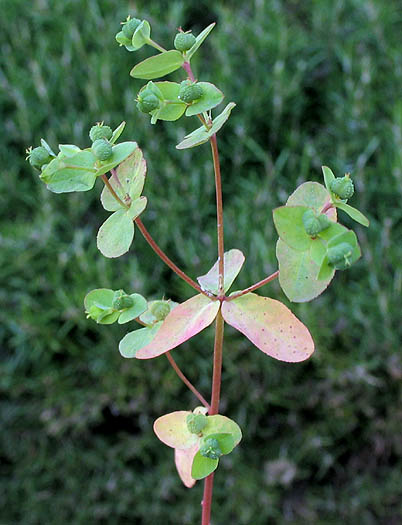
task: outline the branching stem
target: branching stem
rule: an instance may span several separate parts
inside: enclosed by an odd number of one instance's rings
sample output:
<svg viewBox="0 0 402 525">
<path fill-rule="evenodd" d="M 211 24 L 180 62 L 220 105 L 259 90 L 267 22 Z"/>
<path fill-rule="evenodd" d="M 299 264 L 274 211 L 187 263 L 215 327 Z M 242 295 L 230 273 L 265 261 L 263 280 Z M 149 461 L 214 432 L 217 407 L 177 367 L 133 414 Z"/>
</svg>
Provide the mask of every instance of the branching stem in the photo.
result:
<svg viewBox="0 0 402 525">
<path fill-rule="evenodd" d="M 202 395 L 192 384 L 184 374 L 179 367 L 173 358 L 170 352 L 166 352 L 166 356 L 173 369 L 174 369 L 178 376 L 183 382 L 192 392 L 207 409 L 210 410 L 210 406 L 209 404 Z"/>
<path fill-rule="evenodd" d="M 225 298 L 226 301 L 230 301 L 248 293 L 250 293 L 270 282 L 279 276 L 279 270 L 269 276 L 249 287 L 237 293 Z"/>
</svg>

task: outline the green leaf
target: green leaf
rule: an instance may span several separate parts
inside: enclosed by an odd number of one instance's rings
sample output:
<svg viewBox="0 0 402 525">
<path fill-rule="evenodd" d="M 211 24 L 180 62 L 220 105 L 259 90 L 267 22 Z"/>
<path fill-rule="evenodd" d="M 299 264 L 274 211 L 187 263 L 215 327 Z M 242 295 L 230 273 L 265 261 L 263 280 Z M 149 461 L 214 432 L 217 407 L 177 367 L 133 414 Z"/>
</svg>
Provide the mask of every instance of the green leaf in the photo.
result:
<svg viewBox="0 0 402 525">
<path fill-rule="evenodd" d="M 182 53 L 176 50 L 171 50 L 149 57 L 132 68 L 130 75 L 135 78 L 150 80 L 162 77 L 175 71 L 181 67 L 184 61 Z"/>
<path fill-rule="evenodd" d="M 131 40 L 124 35 L 123 31 L 121 31 L 117 33 L 115 37 L 116 41 L 122 46 L 126 47 L 127 50 L 131 52 L 134 51 L 135 51 L 135 49 L 132 45 L 132 40 Z"/>
<path fill-rule="evenodd" d="M 304 251 L 309 250 L 313 239 L 306 233 L 302 219 L 303 215 L 309 208 L 305 206 L 292 206 L 286 205 L 273 210 L 273 218 L 276 229 L 280 238 L 291 248 L 298 251 Z"/>
<path fill-rule="evenodd" d="M 335 204 L 336 207 L 342 210 L 348 214 L 351 218 L 362 225 L 366 227 L 369 227 L 369 220 L 364 216 L 365 215 L 355 208 L 345 203 L 337 201 Z"/>
<path fill-rule="evenodd" d="M 196 481 L 191 475 L 192 464 L 194 459 L 195 454 L 198 452 L 198 443 L 189 449 L 182 450 L 180 449 L 175 449 L 175 462 L 176 468 L 181 479 L 184 485 L 188 488 L 193 487 Z"/>
<path fill-rule="evenodd" d="M 319 267 L 320 267 L 323 260 L 326 254 L 327 248 L 326 242 L 319 238 L 316 238 L 312 243 L 310 247 L 310 257 L 315 264 Z"/>
<path fill-rule="evenodd" d="M 195 335 L 203 330 L 213 322 L 218 312 L 220 305 L 220 301 L 213 301 L 204 295 L 199 294 L 177 306 L 168 314 L 163 323 L 154 340 L 147 346 L 138 351 L 136 355 L 137 359 L 147 359 L 156 357 L 178 346 Z"/>
<path fill-rule="evenodd" d="M 230 287 L 242 268 L 245 258 L 242 252 L 236 249 L 233 249 L 224 253 L 224 291 L 226 292 Z M 202 289 L 210 292 L 216 295 L 218 294 L 219 278 L 219 261 L 216 261 L 212 268 L 204 275 L 196 278 Z"/>
<path fill-rule="evenodd" d="M 147 310 L 147 302 L 145 298 L 139 294 L 135 293 L 129 296 L 134 300 L 134 304 L 129 308 L 123 311 L 120 315 L 118 321 L 119 324 L 124 324 L 135 319 L 141 315 L 141 314 Z"/>
<path fill-rule="evenodd" d="M 133 240 L 134 234 L 134 225 L 126 210 L 122 209 L 115 212 L 103 223 L 98 232 L 97 239 L 97 244 L 98 248 L 105 257 L 112 258 L 119 257 L 128 251 Z"/>
<path fill-rule="evenodd" d="M 335 236 L 328 241 L 328 248 L 334 247 L 342 243 L 347 243 L 352 246 L 351 265 L 355 262 L 361 257 L 361 253 L 356 234 L 352 230 L 348 230 L 336 236 Z"/>
<path fill-rule="evenodd" d="M 325 281 L 317 281 L 319 266 L 311 255 L 311 250 L 317 250 L 317 243 L 322 244 L 319 238 L 312 243 L 310 251 L 301 252 L 292 249 L 279 238 L 276 247 L 276 254 L 279 265 L 279 283 L 283 291 L 289 300 L 293 302 L 306 302 L 310 301 L 321 294 L 328 286 L 334 275 L 334 270 L 328 275 Z M 324 244 L 324 257 L 326 253 L 326 249 Z"/>
<path fill-rule="evenodd" d="M 59 150 L 63 157 L 71 157 L 75 155 L 81 151 L 81 150 L 78 146 L 74 145 L 59 144 Z"/>
<path fill-rule="evenodd" d="M 240 428 L 238 424 L 229 418 L 225 416 L 219 415 L 212 415 L 207 417 L 207 424 L 204 428 L 202 432 L 204 437 L 209 437 L 214 434 L 231 434 L 233 441 L 233 448 L 239 444 L 242 438 L 242 433 Z"/>
<path fill-rule="evenodd" d="M 315 211 L 320 212 L 326 203 L 330 201 L 331 197 L 330 194 L 323 185 L 315 182 L 307 182 L 300 185 L 288 198 L 286 205 L 291 206 L 307 206 L 314 209 Z M 325 213 L 332 221 L 336 221 L 337 216 L 335 208 L 331 208 Z"/>
<path fill-rule="evenodd" d="M 122 356 L 126 358 L 132 358 L 136 357 L 137 351 L 146 346 L 151 342 L 157 333 L 161 326 L 162 322 L 158 322 L 151 326 L 138 329 L 129 333 L 120 341 L 119 346 L 119 351 Z"/>
<path fill-rule="evenodd" d="M 112 144 L 116 144 L 115 143 L 119 138 L 123 132 L 125 127 L 126 123 L 124 120 L 113 132 L 112 136 L 109 142 Z"/>
<path fill-rule="evenodd" d="M 183 141 L 179 143 L 176 147 L 178 149 L 185 149 L 194 147 L 202 144 L 208 141 L 211 136 L 219 131 L 228 119 L 232 110 L 236 105 L 235 103 L 231 102 L 224 109 L 213 121 L 211 128 L 208 131 L 204 126 L 197 129 L 185 137 Z"/>
<path fill-rule="evenodd" d="M 206 82 L 199 82 L 198 85 L 203 89 L 203 94 L 199 100 L 189 106 L 186 111 L 186 116 L 190 117 L 195 115 L 200 114 L 213 108 L 220 104 L 224 98 L 224 94 L 214 85 L 210 83 Z"/>
<path fill-rule="evenodd" d="M 317 277 L 318 281 L 327 281 L 328 279 L 332 279 L 333 276 L 335 272 L 334 268 L 328 264 L 328 258 L 326 254 L 323 260 L 319 269 L 319 272 Z"/>
<path fill-rule="evenodd" d="M 252 293 L 248 293 L 233 300 L 223 302 L 221 311 L 226 322 L 241 332 L 258 348 L 265 353 L 278 360 L 289 362 L 299 362 L 309 358 L 314 350 L 314 343 L 308 330 L 285 305 L 278 301 Z"/>
<path fill-rule="evenodd" d="M 193 479 L 198 480 L 203 479 L 216 470 L 218 465 L 219 461 L 218 459 L 213 459 L 202 456 L 199 451 L 195 454 L 194 458 L 191 471 L 191 475 Z"/>
<path fill-rule="evenodd" d="M 196 52 L 207 37 L 212 30 L 216 24 L 217 23 L 212 23 L 206 28 L 196 37 L 196 41 L 190 49 L 186 53 L 186 59 L 189 61 Z"/>
<path fill-rule="evenodd" d="M 152 325 L 159 321 L 158 320 L 152 312 L 152 308 L 155 303 L 159 302 L 161 301 L 149 301 L 148 304 L 148 308 L 140 317 L 140 321 L 147 325 Z M 169 305 L 170 309 L 171 310 L 177 306 L 179 304 L 175 302 L 169 299 L 169 300 L 164 301 L 164 303 Z"/>
<path fill-rule="evenodd" d="M 164 81 L 160 82 L 157 82 L 153 84 L 160 94 L 159 96 L 162 98 L 161 107 L 151 112 L 152 118 L 151 123 L 156 123 L 157 120 L 174 121 L 180 118 L 185 112 L 187 105 L 179 100 L 178 97 L 180 85 L 173 82 Z"/>
<path fill-rule="evenodd" d="M 192 447 L 199 442 L 199 436 L 190 432 L 187 426 L 186 419 L 191 412 L 187 411 L 177 411 L 159 417 L 154 423 L 153 429 L 159 440 L 171 448 L 175 448 L 183 450 L 188 449 Z"/>
<path fill-rule="evenodd" d="M 50 155 L 56 157 L 56 155 L 51 148 L 47 142 L 46 142 L 42 137 L 40 141 L 42 146 L 43 147 L 47 150 Z"/>
<path fill-rule="evenodd" d="M 106 310 L 113 307 L 112 306 L 114 295 L 114 291 L 110 289 L 100 288 L 102 289 L 97 289 L 93 290 L 86 295 L 84 301 L 85 310 L 88 311 L 93 306 Z"/>
<path fill-rule="evenodd" d="M 134 51 L 139 49 L 149 42 L 151 31 L 150 25 L 147 20 L 143 20 L 137 28 L 134 33 L 131 44 Z"/>
<path fill-rule="evenodd" d="M 325 186 L 329 193 L 332 194 L 331 190 L 330 189 L 330 185 L 333 180 L 335 180 L 335 176 L 330 168 L 326 166 L 322 166 L 323 175 L 324 179 Z"/>
<path fill-rule="evenodd" d="M 61 193 L 77 191 L 87 191 L 93 188 L 96 178 L 94 166 L 96 160 L 91 151 L 80 151 L 74 155 L 66 157 L 61 152 L 56 158 L 52 160 L 42 172 L 40 177 L 47 185 L 49 190 L 57 193 Z"/>
<path fill-rule="evenodd" d="M 126 211 L 127 215 L 132 221 L 136 219 L 144 210 L 146 208 L 147 202 L 147 198 L 143 196 L 133 201 L 132 202 L 129 209 Z"/>
<path fill-rule="evenodd" d="M 106 173 L 117 166 L 130 156 L 135 150 L 138 147 L 136 142 L 124 142 L 113 146 L 112 152 L 112 156 L 107 160 L 103 162 L 98 161 L 97 166 L 96 176 L 100 176 Z"/>
<path fill-rule="evenodd" d="M 215 439 L 219 442 L 219 447 L 223 455 L 226 455 L 230 453 L 235 448 L 234 439 L 232 435 L 228 433 L 217 433 L 213 434 L 208 434 L 208 436 L 204 436 L 204 438 Z"/>
</svg>

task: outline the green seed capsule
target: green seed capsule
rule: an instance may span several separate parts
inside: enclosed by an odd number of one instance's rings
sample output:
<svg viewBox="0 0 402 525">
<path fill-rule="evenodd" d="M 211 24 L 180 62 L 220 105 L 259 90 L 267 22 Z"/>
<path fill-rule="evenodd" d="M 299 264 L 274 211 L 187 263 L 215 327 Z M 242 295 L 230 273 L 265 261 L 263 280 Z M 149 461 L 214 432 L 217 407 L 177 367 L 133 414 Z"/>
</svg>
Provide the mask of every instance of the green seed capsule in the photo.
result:
<svg viewBox="0 0 402 525">
<path fill-rule="evenodd" d="M 320 232 L 326 229 L 330 226 L 331 222 L 325 214 L 321 214 L 317 216 L 313 209 L 309 209 L 303 214 L 302 219 L 304 228 L 307 234 L 312 237 L 316 237 Z"/>
<path fill-rule="evenodd" d="M 130 308 L 134 304 L 134 300 L 122 290 L 119 290 L 114 293 L 114 296 L 112 304 L 112 308 L 116 310 L 122 310 Z"/>
<path fill-rule="evenodd" d="M 53 157 L 49 153 L 44 147 L 40 146 L 30 151 L 28 156 L 30 164 L 35 168 L 40 169 L 51 161 Z"/>
<path fill-rule="evenodd" d="M 191 84 L 186 83 L 186 84 L 182 83 L 180 89 L 178 97 L 179 99 L 188 104 L 192 103 L 194 101 L 200 99 L 203 94 L 203 90 L 200 85 L 195 83 Z"/>
<path fill-rule="evenodd" d="M 126 22 L 124 22 L 122 29 L 123 32 L 125 37 L 131 40 L 137 27 L 141 24 L 141 20 L 140 20 L 136 18 L 128 18 Z"/>
<path fill-rule="evenodd" d="M 105 161 L 112 157 L 112 145 L 104 139 L 97 139 L 92 145 L 92 151 L 97 159 L 101 161 Z"/>
<path fill-rule="evenodd" d="M 186 421 L 187 427 L 190 432 L 195 434 L 199 434 L 205 427 L 207 424 L 207 418 L 208 417 L 203 414 L 196 414 L 192 413 L 187 416 Z"/>
<path fill-rule="evenodd" d="M 89 136 L 92 142 L 95 142 L 96 140 L 103 139 L 110 140 L 113 134 L 112 130 L 109 126 L 105 126 L 101 124 L 97 124 L 97 125 L 91 127 L 89 134 Z"/>
<path fill-rule="evenodd" d="M 353 182 L 347 173 L 344 177 L 340 177 L 336 178 L 330 183 L 330 187 L 331 191 L 337 195 L 342 200 L 351 198 L 354 193 L 354 186 Z"/>
<path fill-rule="evenodd" d="M 140 111 L 144 113 L 148 113 L 160 107 L 160 101 L 156 95 L 149 90 L 145 90 L 138 95 L 138 101 L 137 106 Z"/>
<path fill-rule="evenodd" d="M 199 451 L 202 456 L 207 457 L 211 459 L 218 459 L 221 455 L 222 457 L 222 452 L 218 442 L 215 438 L 206 438 L 201 444 Z"/>
<path fill-rule="evenodd" d="M 350 267 L 351 265 L 350 259 L 352 255 L 353 250 L 352 246 L 348 243 L 341 243 L 328 249 L 327 255 L 328 257 L 328 264 L 338 270 L 344 270 Z"/>
<path fill-rule="evenodd" d="M 186 33 L 180 32 L 176 34 L 174 41 L 174 47 L 178 50 L 182 52 L 188 51 L 195 43 L 196 39 L 194 35 L 190 33 Z"/>
<path fill-rule="evenodd" d="M 170 312 L 170 306 L 168 302 L 160 300 L 161 301 L 155 301 L 151 304 L 150 309 L 151 312 L 158 321 L 163 321 L 167 316 Z"/>
</svg>

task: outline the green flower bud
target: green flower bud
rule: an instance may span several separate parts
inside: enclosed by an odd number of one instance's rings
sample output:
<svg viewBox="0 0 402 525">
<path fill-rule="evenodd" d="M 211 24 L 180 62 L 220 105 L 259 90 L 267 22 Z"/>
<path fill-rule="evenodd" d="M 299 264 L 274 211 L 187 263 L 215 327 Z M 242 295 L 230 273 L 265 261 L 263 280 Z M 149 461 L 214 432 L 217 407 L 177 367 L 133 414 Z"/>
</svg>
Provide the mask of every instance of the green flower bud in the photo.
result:
<svg viewBox="0 0 402 525">
<path fill-rule="evenodd" d="M 139 93 L 137 107 L 142 113 L 148 113 L 160 107 L 160 100 L 153 92 L 147 89 Z"/>
<path fill-rule="evenodd" d="M 218 442 L 215 438 L 207 438 L 202 441 L 199 451 L 201 455 L 212 459 L 218 459 L 218 458 L 223 455 Z"/>
<path fill-rule="evenodd" d="M 342 200 L 351 198 L 354 193 L 354 185 L 348 173 L 344 177 L 340 177 L 336 178 L 330 183 L 330 187 L 331 191 L 337 195 Z"/>
<path fill-rule="evenodd" d="M 150 309 L 151 312 L 154 317 L 159 321 L 163 321 L 167 316 L 170 312 L 171 309 L 169 303 L 165 301 L 161 300 L 159 301 L 155 301 L 151 304 Z"/>
<path fill-rule="evenodd" d="M 193 413 L 188 415 L 186 419 L 187 427 L 190 432 L 195 434 L 199 434 L 205 427 L 207 423 L 207 418 L 208 417 L 203 414 L 195 414 Z"/>
<path fill-rule="evenodd" d="M 344 270 L 350 267 L 351 265 L 350 259 L 352 255 L 353 247 L 348 243 L 344 242 L 337 245 L 333 247 L 329 248 L 327 253 L 329 265 L 333 267 L 338 270 Z"/>
<path fill-rule="evenodd" d="M 92 151 L 97 159 L 101 161 L 104 161 L 109 159 L 112 155 L 112 145 L 104 139 L 97 139 L 92 145 Z"/>
<path fill-rule="evenodd" d="M 40 146 L 33 149 L 27 151 L 29 156 L 27 158 L 32 166 L 38 169 L 40 169 L 51 161 L 53 157 L 49 153 L 44 147 Z"/>
<path fill-rule="evenodd" d="M 185 81 L 181 84 L 178 98 L 188 104 L 192 103 L 194 101 L 199 99 L 203 95 L 203 91 L 202 87 L 198 84 L 194 83 L 189 84 Z"/>
<path fill-rule="evenodd" d="M 174 41 L 174 47 L 178 50 L 182 52 L 188 51 L 191 47 L 195 44 L 196 40 L 195 36 L 191 33 L 190 32 L 188 33 L 180 32 L 176 34 Z"/>
<path fill-rule="evenodd" d="M 117 290 L 114 294 L 112 305 L 113 310 L 122 310 L 127 309 L 133 306 L 134 302 L 133 298 L 128 295 L 122 290 Z"/>
<path fill-rule="evenodd" d="M 307 234 L 312 237 L 316 237 L 320 232 L 326 229 L 330 226 L 331 222 L 329 218 L 325 214 L 321 214 L 317 216 L 313 209 L 309 209 L 303 214 L 302 219 L 304 228 Z"/>
<path fill-rule="evenodd" d="M 141 20 L 140 20 L 136 18 L 132 18 L 128 17 L 128 18 L 123 24 L 122 30 L 124 34 L 125 37 L 131 40 L 137 27 L 141 24 Z"/>
<path fill-rule="evenodd" d="M 91 127 L 89 134 L 89 136 L 92 142 L 95 142 L 96 140 L 103 139 L 110 140 L 113 134 L 113 133 L 112 129 L 108 126 L 103 126 L 105 125 L 99 123 L 96 125 Z"/>
</svg>

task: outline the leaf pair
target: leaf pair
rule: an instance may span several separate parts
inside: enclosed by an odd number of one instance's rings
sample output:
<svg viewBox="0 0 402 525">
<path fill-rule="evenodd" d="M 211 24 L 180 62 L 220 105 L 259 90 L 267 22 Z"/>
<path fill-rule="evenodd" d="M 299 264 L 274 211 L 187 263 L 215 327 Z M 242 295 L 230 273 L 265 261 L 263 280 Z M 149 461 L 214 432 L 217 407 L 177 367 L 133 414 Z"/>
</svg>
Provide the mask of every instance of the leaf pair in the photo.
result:
<svg viewBox="0 0 402 525">
<path fill-rule="evenodd" d="M 146 44 L 149 44 L 150 40 L 151 28 L 149 22 L 144 19 L 138 26 L 135 31 L 131 39 L 126 37 L 123 31 L 120 31 L 115 37 L 117 42 L 121 45 L 125 47 L 129 51 L 134 51 L 138 50 Z"/>
<path fill-rule="evenodd" d="M 152 331 L 143 329 L 137 330 L 126 335 L 119 344 L 119 351 L 125 357 L 135 357 L 139 359 L 148 359 L 157 357 L 181 344 L 200 332 L 213 323 L 220 309 L 225 321 L 245 335 L 260 350 L 278 360 L 296 362 L 307 359 L 314 352 L 314 345 L 310 334 L 307 329 L 292 313 L 285 305 L 275 300 L 250 293 L 233 299 L 229 298 L 221 303 L 215 298 L 211 298 L 201 294 L 195 296 L 174 308 L 162 323 L 153 326 Z M 244 255 L 238 250 L 231 250 L 225 254 L 225 292 L 229 289 L 244 263 Z M 200 285 L 208 292 L 217 293 L 218 281 L 217 262 L 206 275 L 198 278 Z"/>
<path fill-rule="evenodd" d="M 190 488 L 195 484 L 196 480 L 203 479 L 217 469 L 219 458 L 214 459 L 201 454 L 200 449 L 207 439 L 213 439 L 217 441 L 222 455 L 229 454 L 241 441 L 242 435 L 240 427 L 233 420 L 221 415 L 208 416 L 206 425 L 199 434 L 190 433 L 187 423 L 187 417 L 193 413 L 187 411 L 178 411 L 159 417 L 154 424 L 154 431 L 159 439 L 168 446 L 175 449 L 175 459 L 177 470 L 185 486 Z"/>
<path fill-rule="evenodd" d="M 302 218 L 306 211 L 312 209 L 319 214 L 330 198 L 329 191 L 320 184 L 313 182 L 306 182 L 297 188 L 289 198 L 285 206 L 277 208 L 273 212 L 274 223 L 279 236 L 276 249 L 276 253 L 279 264 L 279 282 L 288 299 L 294 302 L 304 302 L 312 300 L 325 290 L 335 274 L 335 268 L 328 264 L 327 251 L 330 246 L 329 241 L 342 234 L 348 233 L 348 238 L 354 246 L 353 263 L 360 255 L 360 251 L 355 234 L 336 222 L 337 217 L 335 208 L 328 209 L 326 215 L 333 222 L 330 226 L 319 233 L 314 239 L 305 232 Z"/>
<path fill-rule="evenodd" d="M 116 308 L 116 292 L 109 289 L 95 289 L 88 293 L 84 300 L 85 309 L 87 316 L 93 319 L 100 324 L 112 324 L 117 321 L 120 324 L 124 324 L 137 318 L 147 309 L 147 301 L 139 294 L 134 293 L 128 296 L 131 300 L 132 305 L 127 308 Z"/>
<path fill-rule="evenodd" d="M 146 173 L 146 164 L 141 151 L 134 142 L 136 146 L 129 157 L 122 163 L 109 179 L 110 185 L 119 198 L 125 204 L 124 208 L 115 198 L 107 186 L 104 187 L 101 196 L 101 202 L 105 210 L 114 212 L 102 225 L 99 230 L 97 237 L 97 246 L 103 255 L 110 258 L 118 257 L 128 251 L 132 243 L 134 236 L 134 221 L 144 210 L 147 204 L 147 199 L 141 195 L 144 186 Z"/>
</svg>

